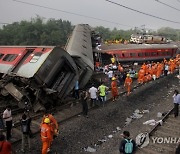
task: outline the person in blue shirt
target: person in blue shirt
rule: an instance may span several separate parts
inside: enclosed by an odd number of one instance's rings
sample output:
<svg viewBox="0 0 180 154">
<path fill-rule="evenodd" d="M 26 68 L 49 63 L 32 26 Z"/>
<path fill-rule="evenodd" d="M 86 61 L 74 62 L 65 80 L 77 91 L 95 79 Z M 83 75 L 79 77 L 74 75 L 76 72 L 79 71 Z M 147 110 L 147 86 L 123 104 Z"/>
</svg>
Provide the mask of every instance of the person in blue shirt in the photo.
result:
<svg viewBox="0 0 180 154">
<path fill-rule="evenodd" d="M 75 99 L 79 99 L 79 82 L 77 80 L 75 84 L 74 93 Z"/>
</svg>

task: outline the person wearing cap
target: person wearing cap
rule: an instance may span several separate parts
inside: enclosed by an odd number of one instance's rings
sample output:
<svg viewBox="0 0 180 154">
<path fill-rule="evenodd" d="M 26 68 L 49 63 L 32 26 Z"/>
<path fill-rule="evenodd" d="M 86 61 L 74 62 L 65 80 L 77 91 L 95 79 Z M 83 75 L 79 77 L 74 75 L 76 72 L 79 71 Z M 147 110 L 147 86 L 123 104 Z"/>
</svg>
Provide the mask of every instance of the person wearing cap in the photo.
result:
<svg viewBox="0 0 180 154">
<path fill-rule="evenodd" d="M 50 142 L 50 146 L 53 140 L 54 139 L 52 138 L 57 136 L 59 131 L 59 127 L 57 121 L 52 114 L 50 114 L 47 110 L 44 112 L 44 116 L 43 116 L 41 124 L 43 124 L 45 118 L 49 118 L 50 120 L 51 133 L 52 135 L 51 134 L 52 137 Z"/>
<path fill-rule="evenodd" d="M 112 79 L 111 85 L 111 89 L 113 101 L 113 103 L 118 96 L 118 89 L 116 79 L 114 76 Z"/>
<path fill-rule="evenodd" d="M 121 134 L 123 138 L 123 139 L 120 144 L 119 151 L 120 153 L 125 154 L 134 154 L 136 150 L 136 144 L 134 140 L 130 138 L 130 134 L 129 131 L 124 131 L 123 134 Z"/>
<path fill-rule="evenodd" d="M 127 76 L 125 80 L 124 87 L 126 87 L 127 91 L 127 96 L 129 96 L 131 89 L 132 81 L 132 77 L 131 79 L 130 74 L 127 74 Z"/>
<path fill-rule="evenodd" d="M 49 118 L 45 118 L 43 122 L 43 124 L 41 124 L 40 132 L 41 132 L 42 147 L 42 154 L 47 154 L 50 148 L 50 144 L 52 137 L 50 122 L 51 122 Z"/>
<path fill-rule="evenodd" d="M 49 118 L 50 119 L 50 123 L 52 128 L 53 134 L 54 135 L 56 136 L 57 134 L 58 129 L 59 131 L 59 127 L 57 121 L 53 115 L 51 114 L 46 110 L 45 112 L 44 110 L 44 116 L 43 116 L 41 124 L 42 124 L 45 118 Z"/>
</svg>

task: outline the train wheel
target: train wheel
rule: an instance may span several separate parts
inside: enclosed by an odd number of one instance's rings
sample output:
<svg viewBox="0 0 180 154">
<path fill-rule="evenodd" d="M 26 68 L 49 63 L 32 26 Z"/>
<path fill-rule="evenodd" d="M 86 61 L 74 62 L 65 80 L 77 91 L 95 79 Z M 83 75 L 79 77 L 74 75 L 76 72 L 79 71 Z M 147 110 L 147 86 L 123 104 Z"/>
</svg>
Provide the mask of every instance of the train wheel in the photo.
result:
<svg viewBox="0 0 180 154">
<path fill-rule="evenodd" d="M 6 89 L 2 88 L 4 89 L 1 89 L 1 94 L 4 96 L 8 96 L 9 94 L 9 93 Z"/>
</svg>

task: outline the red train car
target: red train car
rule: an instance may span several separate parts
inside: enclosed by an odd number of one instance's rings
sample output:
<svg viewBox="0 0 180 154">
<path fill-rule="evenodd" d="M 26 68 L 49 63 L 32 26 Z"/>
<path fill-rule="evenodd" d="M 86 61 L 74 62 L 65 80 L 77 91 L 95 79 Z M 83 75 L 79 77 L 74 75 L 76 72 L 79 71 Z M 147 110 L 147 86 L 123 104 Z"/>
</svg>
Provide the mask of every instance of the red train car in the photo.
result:
<svg viewBox="0 0 180 154">
<path fill-rule="evenodd" d="M 27 102 L 32 105 L 33 105 L 35 110 L 37 110 L 42 107 L 47 107 L 52 106 L 54 102 L 59 103 L 74 87 L 76 80 L 78 80 L 78 71 L 76 65 L 70 55 L 66 51 L 59 47 L 49 46 L 35 46 L 37 47 L 29 46 L 0 46 L 0 76 L 1 74 L 0 83 L 0 87 L 1 95 L 6 96 L 10 94 L 19 102 L 19 106 L 23 106 L 23 102 Z M 56 98 L 57 100 L 52 101 Z"/>
<path fill-rule="evenodd" d="M 132 62 L 141 61 L 160 60 L 165 58 L 168 59 L 174 57 L 175 57 L 176 54 L 178 49 L 178 46 L 171 44 L 126 44 L 128 45 L 120 44 L 114 44 L 112 45 L 102 45 L 101 48 L 102 52 L 109 53 L 107 54 L 115 55 L 118 61 L 121 62 Z"/>
</svg>

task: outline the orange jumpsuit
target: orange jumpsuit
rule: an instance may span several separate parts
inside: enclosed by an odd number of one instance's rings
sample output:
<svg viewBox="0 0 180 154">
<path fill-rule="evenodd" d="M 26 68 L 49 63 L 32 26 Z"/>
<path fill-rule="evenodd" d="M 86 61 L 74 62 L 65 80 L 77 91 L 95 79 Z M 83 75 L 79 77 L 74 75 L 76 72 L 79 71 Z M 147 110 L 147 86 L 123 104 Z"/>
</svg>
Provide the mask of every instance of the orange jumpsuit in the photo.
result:
<svg viewBox="0 0 180 154">
<path fill-rule="evenodd" d="M 50 144 L 51 144 L 53 140 L 53 136 L 57 134 L 58 126 L 58 124 L 56 120 L 53 116 L 52 114 L 47 114 L 49 115 L 44 115 L 44 116 L 41 123 L 42 124 L 45 118 L 49 118 L 50 120 L 50 124 L 52 136 Z"/>
<path fill-rule="evenodd" d="M 51 130 L 51 126 L 49 124 L 43 123 L 41 126 L 41 133 L 42 147 L 42 154 L 47 154 L 48 150 L 49 147 L 50 149 L 50 143 L 52 136 Z"/>
<path fill-rule="evenodd" d="M 124 85 L 127 89 L 127 95 L 129 95 L 130 94 L 132 81 L 131 77 L 126 77 Z"/>
<path fill-rule="evenodd" d="M 41 123 L 42 124 L 45 118 L 49 118 L 51 122 L 52 129 L 55 130 L 53 129 L 58 129 L 58 124 L 56 120 L 53 116 L 52 114 L 47 114 L 49 115 L 44 115 L 44 116 Z"/>
<path fill-rule="evenodd" d="M 158 63 L 156 75 L 157 79 L 158 78 L 161 76 L 162 72 L 162 65 Z"/>
<path fill-rule="evenodd" d="M 111 85 L 111 89 L 113 100 L 118 96 L 118 91 L 117 82 L 116 81 L 112 81 Z"/>
<path fill-rule="evenodd" d="M 171 74 L 174 73 L 175 67 L 176 66 L 173 60 L 170 62 L 170 72 Z"/>
<path fill-rule="evenodd" d="M 138 83 L 141 83 L 141 85 L 144 81 L 144 77 L 145 73 L 144 69 L 141 68 L 138 73 Z"/>
<path fill-rule="evenodd" d="M 118 68 L 118 70 L 122 73 L 123 72 L 123 68 L 119 63 Z"/>
</svg>

